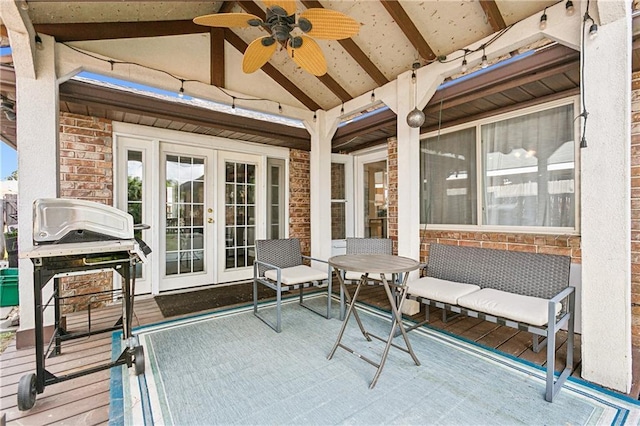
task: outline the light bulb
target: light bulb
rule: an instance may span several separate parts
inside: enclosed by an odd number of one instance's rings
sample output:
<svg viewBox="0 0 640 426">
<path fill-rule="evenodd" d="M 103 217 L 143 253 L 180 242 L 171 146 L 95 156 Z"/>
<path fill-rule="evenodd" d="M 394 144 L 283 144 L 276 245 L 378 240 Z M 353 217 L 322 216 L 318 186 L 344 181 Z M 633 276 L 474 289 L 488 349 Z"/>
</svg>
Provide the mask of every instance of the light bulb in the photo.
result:
<svg viewBox="0 0 640 426">
<path fill-rule="evenodd" d="M 547 25 L 547 16 L 544 12 L 540 19 L 539 28 L 542 30 L 546 29 Z"/>
<path fill-rule="evenodd" d="M 38 50 L 42 51 L 44 48 L 41 37 L 40 36 L 36 34 L 35 38 L 36 48 Z"/>
<path fill-rule="evenodd" d="M 592 40 L 597 37 L 598 33 L 598 28 L 597 24 L 593 23 L 590 27 L 589 32 L 590 39 L 592 39 Z"/>
<path fill-rule="evenodd" d="M 566 5 L 565 3 L 566 13 L 568 16 L 572 16 L 575 12 L 575 9 L 572 0 L 567 0 Z"/>
<path fill-rule="evenodd" d="M 178 96 L 181 98 L 185 97 L 184 96 L 184 89 L 182 86 L 179 90 Z"/>
<path fill-rule="evenodd" d="M 468 70 L 467 61 L 466 59 L 463 59 L 461 68 L 461 72 L 465 73 Z"/>
<path fill-rule="evenodd" d="M 481 64 L 481 68 L 487 68 L 489 64 L 488 63 L 487 56 L 483 54 Z"/>
</svg>

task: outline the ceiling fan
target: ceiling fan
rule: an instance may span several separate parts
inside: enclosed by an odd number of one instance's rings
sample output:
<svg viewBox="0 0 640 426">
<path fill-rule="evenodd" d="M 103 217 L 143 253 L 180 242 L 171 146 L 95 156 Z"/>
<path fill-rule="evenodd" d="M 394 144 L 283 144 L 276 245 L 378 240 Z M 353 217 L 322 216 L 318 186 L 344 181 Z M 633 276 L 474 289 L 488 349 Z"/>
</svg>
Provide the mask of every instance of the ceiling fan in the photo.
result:
<svg viewBox="0 0 640 426">
<path fill-rule="evenodd" d="M 360 24 L 353 19 L 339 12 L 321 8 L 311 8 L 300 13 L 296 23 L 296 0 L 262 0 L 267 7 L 265 20 L 249 13 L 228 13 L 205 15 L 194 18 L 194 23 L 214 27 L 260 27 L 267 31 L 269 35 L 257 39 L 250 43 L 244 54 L 243 61 L 243 71 L 250 74 L 261 68 L 270 58 L 276 50 L 278 44 L 286 48 L 289 55 L 301 68 L 317 76 L 324 75 L 327 71 L 326 61 L 319 44 L 313 39 L 338 40 L 348 38 L 358 33 Z M 303 33 L 299 35 L 291 33 L 296 27 Z"/>
</svg>

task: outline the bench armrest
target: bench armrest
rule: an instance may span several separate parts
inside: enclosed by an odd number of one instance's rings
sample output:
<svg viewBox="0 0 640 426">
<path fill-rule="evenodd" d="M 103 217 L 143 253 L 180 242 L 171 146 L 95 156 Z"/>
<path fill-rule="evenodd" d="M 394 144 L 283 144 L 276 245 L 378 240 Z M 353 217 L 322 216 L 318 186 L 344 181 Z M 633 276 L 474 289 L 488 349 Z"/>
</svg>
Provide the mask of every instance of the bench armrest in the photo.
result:
<svg viewBox="0 0 640 426">
<path fill-rule="evenodd" d="M 550 298 L 550 302 L 556 303 L 560 303 L 560 302 L 568 297 L 571 293 L 575 292 L 575 287 L 569 286 L 563 290 L 551 299 Z"/>
</svg>

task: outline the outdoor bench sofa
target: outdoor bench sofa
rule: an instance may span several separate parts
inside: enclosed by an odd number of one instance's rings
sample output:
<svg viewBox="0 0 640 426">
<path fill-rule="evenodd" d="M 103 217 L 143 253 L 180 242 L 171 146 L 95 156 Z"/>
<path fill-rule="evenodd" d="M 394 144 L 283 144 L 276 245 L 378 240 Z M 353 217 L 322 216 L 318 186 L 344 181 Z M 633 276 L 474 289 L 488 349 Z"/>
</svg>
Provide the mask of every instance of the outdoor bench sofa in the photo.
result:
<svg viewBox="0 0 640 426">
<path fill-rule="evenodd" d="M 546 364 L 546 388 L 545 399 L 551 402 L 573 369 L 575 293 L 574 288 L 569 285 L 570 257 L 564 256 L 437 244 L 431 243 L 429 253 L 426 276 L 408 283 L 408 298 L 443 309 L 443 321 L 448 311 L 478 318 L 533 333 L 533 351 L 538 352 L 546 345 L 547 349 Z M 555 380 L 556 332 L 566 326 L 568 332 L 565 368 Z M 427 307 L 427 320 L 408 329 L 410 330 L 428 322 L 429 312 Z M 539 342 L 539 336 L 545 338 Z"/>
</svg>

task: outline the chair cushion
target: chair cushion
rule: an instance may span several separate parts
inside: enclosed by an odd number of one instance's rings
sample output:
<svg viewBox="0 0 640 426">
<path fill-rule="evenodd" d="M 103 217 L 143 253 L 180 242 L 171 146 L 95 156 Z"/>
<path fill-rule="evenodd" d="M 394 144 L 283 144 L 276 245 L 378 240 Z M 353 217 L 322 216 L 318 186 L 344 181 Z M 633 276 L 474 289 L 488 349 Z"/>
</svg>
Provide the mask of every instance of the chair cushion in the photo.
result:
<svg viewBox="0 0 640 426">
<path fill-rule="evenodd" d="M 359 281 L 364 273 L 365 272 L 361 272 L 347 271 L 345 275 L 345 280 L 355 281 Z M 378 274 L 369 274 L 369 279 L 374 279 L 380 281 L 380 275 Z M 392 274 L 388 273 L 385 276 L 388 282 L 392 280 Z"/>
<path fill-rule="evenodd" d="M 463 296 L 471 293 L 480 290 L 480 287 L 476 285 L 456 282 L 430 277 L 424 277 L 408 283 L 408 294 L 426 298 L 432 300 L 455 305 L 458 304 L 458 299 Z"/>
<path fill-rule="evenodd" d="M 290 285 L 315 281 L 326 280 L 328 276 L 327 271 L 323 271 L 304 265 L 295 266 L 281 269 L 281 283 L 285 285 Z M 264 272 L 265 277 L 273 281 L 277 281 L 277 270 L 273 269 Z"/>
<path fill-rule="evenodd" d="M 457 303 L 461 306 L 477 311 L 537 326 L 542 326 L 548 324 L 548 305 L 549 301 L 545 299 L 506 292 L 498 290 L 486 288 L 459 298 Z M 561 304 L 557 304 L 556 309 L 556 315 L 561 311 Z"/>
</svg>

